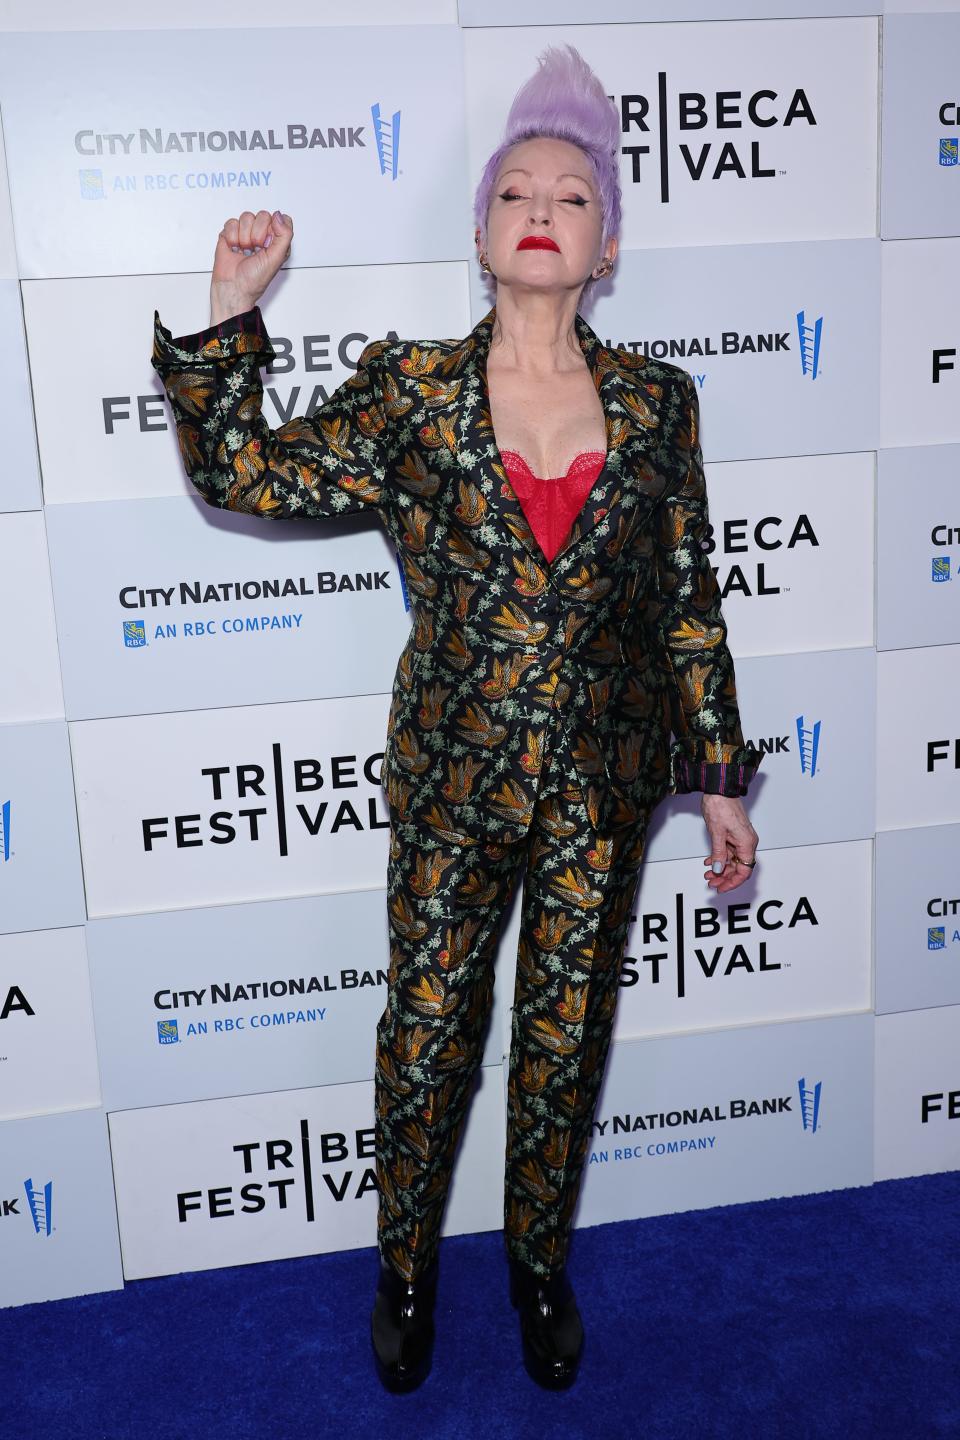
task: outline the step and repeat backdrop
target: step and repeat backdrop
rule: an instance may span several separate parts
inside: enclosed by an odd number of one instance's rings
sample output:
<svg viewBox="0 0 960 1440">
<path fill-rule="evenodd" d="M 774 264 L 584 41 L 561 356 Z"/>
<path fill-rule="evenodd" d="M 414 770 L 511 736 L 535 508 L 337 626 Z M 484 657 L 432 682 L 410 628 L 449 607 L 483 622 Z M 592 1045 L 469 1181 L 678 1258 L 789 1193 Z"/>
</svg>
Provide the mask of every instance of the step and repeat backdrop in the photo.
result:
<svg viewBox="0 0 960 1440">
<path fill-rule="evenodd" d="M 553 0 L 481 0 L 366 6 L 362 23 L 331 3 L 203 13 L 176 2 L 144 29 L 111 3 L 87 5 L 80 32 L 65 7 L 11 5 L 0 36 L 0 390 L 4 398 L 0 520 L 0 1306 L 106 1290 L 138 1278 L 375 1244 L 374 1029 L 386 998 L 386 801 L 378 779 L 394 668 L 410 627 L 410 601 L 387 536 L 364 518 L 281 526 L 208 508 L 185 482 L 167 402 L 150 363 L 154 309 L 175 336 L 206 327 L 216 233 L 229 215 L 279 207 L 295 217 L 295 247 L 262 306 L 278 359 L 263 374 L 269 423 L 312 412 L 350 375 L 368 339 L 464 336 L 495 300 L 474 256 L 471 195 L 515 93 L 547 43 L 573 42 L 600 75 L 621 116 L 624 213 L 616 275 L 585 302 L 584 315 L 605 342 L 681 363 L 697 380 L 710 500 L 713 556 L 735 656 L 744 730 L 767 754 L 746 804 L 761 841 L 752 882 L 718 896 L 702 880 L 707 841 L 697 795 L 666 799 L 654 818 L 627 945 L 614 1035 L 576 1225 L 836 1188 L 960 1167 L 960 4 L 897 6 L 874 0 Z M 519 919 L 514 903 L 498 954 L 493 1016 L 444 1225 L 448 1235 L 501 1226 L 507 1052 Z"/>
</svg>

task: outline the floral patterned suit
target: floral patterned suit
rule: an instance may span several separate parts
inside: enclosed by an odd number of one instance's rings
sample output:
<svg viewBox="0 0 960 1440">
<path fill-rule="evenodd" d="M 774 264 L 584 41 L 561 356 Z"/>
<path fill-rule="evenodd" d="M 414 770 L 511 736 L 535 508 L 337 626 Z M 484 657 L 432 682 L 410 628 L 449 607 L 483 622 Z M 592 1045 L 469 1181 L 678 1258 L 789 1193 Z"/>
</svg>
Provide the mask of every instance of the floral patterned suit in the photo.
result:
<svg viewBox="0 0 960 1440">
<path fill-rule="evenodd" d="M 604 346 L 578 313 L 575 330 L 605 413 L 608 460 L 552 563 L 538 546 L 501 461 L 491 422 L 485 369 L 496 307 L 463 339 L 369 343 L 351 377 L 314 413 L 270 429 L 262 415 L 261 365 L 275 358 L 258 306 L 219 325 L 175 340 L 155 312 L 153 361 L 171 403 L 184 467 L 197 491 L 212 505 L 281 519 L 375 512 L 398 548 L 413 607 L 413 624 L 394 676 L 382 771 L 391 817 L 387 886 L 391 952 L 387 1003 L 377 1028 L 376 1103 L 380 1250 L 401 1274 L 414 1279 L 435 1254 L 447 1188 L 490 1008 L 497 937 L 515 882 L 524 881 L 510 1060 L 504 1216 L 507 1248 L 542 1273 L 563 1265 L 615 1010 L 619 970 L 650 814 L 667 794 L 699 790 L 743 796 L 762 757 L 742 736 L 732 660 L 715 576 L 701 542 L 709 524 L 695 383 L 677 366 Z"/>
</svg>

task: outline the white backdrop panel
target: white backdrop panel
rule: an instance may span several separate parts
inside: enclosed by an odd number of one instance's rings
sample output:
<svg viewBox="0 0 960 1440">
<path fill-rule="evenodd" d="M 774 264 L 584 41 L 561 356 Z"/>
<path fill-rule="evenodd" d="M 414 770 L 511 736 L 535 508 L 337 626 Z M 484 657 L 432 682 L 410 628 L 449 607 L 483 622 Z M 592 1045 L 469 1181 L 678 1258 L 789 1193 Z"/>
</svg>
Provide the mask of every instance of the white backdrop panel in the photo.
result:
<svg viewBox="0 0 960 1440">
<path fill-rule="evenodd" d="M 766 753 L 748 794 L 750 818 L 760 837 L 760 852 L 774 848 L 873 837 L 874 831 L 876 656 L 872 648 L 741 659 L 736 666 L 736 681 L 744 734 Z M 708 846 L 699 793 L 666 798 L 652 816 L 646 858 L 657 861 L 707 855 Z"/>
<path fill-rule="evenodd" d="M 0 611 L 5 621 L 0 627 L 0 723 L 55 719 L 64 713 L 44 515 L 39 510 L 15 514 L 0 514 Z"/>
<path fill-rule="evenodd" d="M 296 233 L 290 262 L 298 267 L 464 258 L 469 244 L 460 34 L 456 26 L 243 30 L 229 26 L 191 33 L 189 46 L 177 32 L 10 34 L 0 56 L 0 87 L 21 276 L 41 277 L 160 273 L 209 269 L 217 234 L 228 215 L 279 208 L 293 216 Z M 236 84 L 254 65 L 259 75 L 283 77 L 262 87 Z M 164 83 L 150 89 L 149 114 L 144 106 L 144 65 Z"/>
<path fill-rule="evenodd" d="M 960 1084 L 957 1061 L 960 1050 L 960 1005 L 878 1016 L 876 1020 L 875 1131 L 875 1178 L 880 1180 L 960 1169 Z"/>
<path fill-rule="evenodd" d="M 878 436 L 878 308 L 880 243 L 877 239 L 757 245 L 731 245 L 621 253 L 614 281 L 585 310 L 585 317 L 603 342 L 670 360 L 696 377 L 701 408 L 703 453 L 706 461 L 875 450 Z M 479 320 L 492 302 L 487 287 L 472 273 L 473 316 Z"/>
<path fill-rule="evenodd" d="M 877 646 L 880 650 L 960 642 L 960 518 L 955 510 L 960 471 L 960 446 L 926 445 L 878 452 L 877 522 Z"/>
<path fill-rule="evenodd" d="M 710 554 L 720 585 L 731 651 L 738 656 L 873 645 L 874 454 L 868 453 L 706 464 L 711 527 Z"/>
<path fill-rule="evenodd" d="M 882 304 L 881 444 L 885 447 L 914 446 L 960 441 L 960 289 L 955 281 L 960 267 L 960 239 L 882 241 Z"/>
<path fill-rule="evenodd" d="M 149 30 L 156 29 L 189 30 L 202 28 L 209 23 L 210 9 L 198 9 L 193 0 L 168 0 L 162 10 L 132 10 L 126 0 L 85 0 L 82 14 L 84 30 Z M 230 15 L 232 24 L 273 29 L 291 26 L 343 25 L 344 12 L 342 0 L 280 0 L 267 11 L 259 0 L 230 0 Z M 350 10 L 351 24 L 360 25 L 456 23 L 456 0 L 406 0 L 399 15 L 396 0 L 366 0 L 362 10 Z M 76 23 L 77 11 L 73 0 L 47 0 L 40 10 L 33 0 L 5 0 L 0 17 L 0 30 L 64 30 Z"/>
<path fill-rule="evenodd" d="M 0 1150 L 0 1196 L 17 1204 L 5 1213 L 0 1230 L 0 1308 L 122 1288 L 123 1281 L 106 1117 L 103 1109 L 95 1108 L 4 1122 Z"/>
<path fill-rule="evenodd" d="M 175 338 L 207 328 L 210 317 L 210 270 L 217 228 L 209 233 L 203 273 L 28 283 L 23 285 L 46 503 L 191 495 L 209 520 L 214 511 L 200 499 L 185 476 L 171 415 L 159 378 L 150 365 L 154 309 Z M 262 369 L 263 413 L 270 427 L 311 412 L 354 372 L 362 348 L 369 339 L 464 333 L 470 328 L 466 267 L 463 262 L 282 270 L 263 299 L 262 313 L 278 359 Z M 84 365 L 73 364 L 64 347 L 64 312 L 84 335 Z M 304 214 L 301 229 L 315 228 Z"/>
<path fill-rule="evenodd" d="M 470 177 L 474 186 L 498 142 L 514 91 L 536 69 L 536 58 L 547 43 L 573 43 L 598 74 L 621 113 L 622 249 L 875 235 L 876 227 L 878 21 L 870 18 L 649 25 L 533 25 L 528 29 L 468 29 L 464 34 Z"/>
<path fill-rule="evenodd" d="M 68 713 L 70 719 L 344 696 L 388 691 L 411 622 L 396 552 L 382 530 L 368 519 L 276 525 L 254 516 L 224 514 L 182 498 L 54 506 L 46 513 Z"/>
<path fill-rule="evenodd" d="M 63 720 L 36 724 L 0 726 L 0 933 L 82 924 L 86 919 L 68 731 Z"/>
<path fill-rule="evenodd" d="M 628 933 L 614 1033 L 621 1040 L 672 1033 L 867 1010 L 871 1007 L 871 932 L 864 920 L 871 905 L 872 843 L 864 841 L 763 851 L 750 885 L 721 896 L 707 888 L 700 859 L 643 866 L 633 922 Z"/>
<path fill-rule="evenodd" d="M 883 38 L 881 235 L 885 238 L 925 236 L 954 236 L 960 233 L 960 107 L 956 83 L 957 58 L 960 53 L 960 13 L 891 15 L 884 21 Z M 934 8 L 921 1 L 916 7 L 925 10 Z"/>
<path fill-rule="evenodd" d="M 867 1184 L 872 1182 L 873 1015 L 845 1016 L 644 1041 L 614 1042 L 599 1102 L 576 1223 L 583 1225 Z"/>
<path fill-rule="evenodd" d="M 375 1029 L 386 1003 L 386 971 L 390 960 L 386 892 L 377 891 L 89 921 L 87 931 L 93 999 L 97 1022 L 104 1101 L 111 1110 L 374 1079 Z M 510 997 L 497 980 L 483 1064 L 500 1063 Z"/>
<path fill-rule="evenodd" d="M 130 1279 L 375 1245 L 376 1239 L 373 1084 L 363 1082 L 148 1109 L 113 1112 L 109 1117 L 125 1278 Z M 440 1234 L 473 1233 L 502 1225 L 505 1116 L 501 1066 L 479 1068 Z"/>
<path fill-rule="evenodd" d="M 881 1013 L 960 1003 L 960 824 L 883 831 L 876 836 L 876 1012 Z"/>
<path fill-rule="evenodd" d="M 553 24 L 608 23 L 668 20 L 764 19 L 805 16 L 875 15 L 882 6 L 882 0 L 595 0 L 588 6 L 581 0 L 551 0 L 550 19 Z M 544 12 L 542 0 L 458 0 L 461 26 L 532 25 L 542 24 Z"/>
<path fill-rule="evenodd" d="M 382 887 L 390 813 L 379 779 L 390 696 L 373 696 L 72 723 L 71 736 L 89 916 L 99 916 Z"/>
<path fill-rule="evenodd" d="M 3 396 L 5 462 L 0 479 L 0 511 L 36 510 L 41 506 L 41 496 L 32 400 L 26 352 L 19 285 L 15 279 L 0 278 L 0 386 Z M 3 178 L 0 174 L 0 209 L 4 198 Z M 0 260 L 3 259 L 2 223 L 0 225 Z M 15 264 L 12 255 L 7 255 L 8 262 Z"/>
<path fill-rule="evenodd" d="M 881 830 L 955 822 L 960 816 L 960 645 L 883 652 L 878 657 L 877 682 L 878 711 L 877 730 L 877 829 Z"/>
<path fill-rule="evenodd" d="M 80 926 L 0 936 L 0 1120 L 101 1104 L 100 1085 L 84 931 Z"/>
</svg>

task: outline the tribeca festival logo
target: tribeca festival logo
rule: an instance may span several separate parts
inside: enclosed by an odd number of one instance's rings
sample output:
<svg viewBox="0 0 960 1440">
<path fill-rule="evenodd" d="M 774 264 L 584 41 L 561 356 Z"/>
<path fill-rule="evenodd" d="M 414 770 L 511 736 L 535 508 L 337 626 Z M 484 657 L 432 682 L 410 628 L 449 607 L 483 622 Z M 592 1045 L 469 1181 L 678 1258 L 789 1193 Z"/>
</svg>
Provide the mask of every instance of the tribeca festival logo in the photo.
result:
<svg viewBox="0 0 960 1440">
<path fill-rule="evenodd" d="M 374 1126 L 357 1129 L 350 1139 L 344 1132 L 321 1132 L 318 1144 L 311 1140 L 308 1119 L 300 1118 L 298 1142 L 285 1138 L 261 1139 L 233 1144 L 234 1167 L 228 1183 L 178 1192 L 175 1199 L 179 1224 L 191 1223 L 199 1215 L 210 1220 L 273 1211 L 291 1212 L 302 1203 L 305 1222 L 312 1223 L 317 1219 L 317 1192 L 339 1204 L 346 1199 L 358 1200 L 377 1189 L 375 1167 L 356 1163 L 374 1159 Z M 334 1172 L 329 1166 L 348 1167 Z"/>
<path fill-rule="evenodd" d="M 389 828 L 389 817 L 380 818 L 377 808 L 383 797 L 379 767 L 383 751 L 372 752 L 362 763 L 363 781 L 375 791 L 365 797 L 315 799 L 318 791 L 358 790 L 362 782 L 356 777 L 357 754 L 329 756 L 327 764 L 313 755 L 285 762 L 282 745 L 278 741 L 271 744 L 272 764 L 248 763 L 202 766 L 199 771 L 210 791 L 207 809 L 139 817 L 143 853 L 162 853 L 171 845 L 178 851 L 212 845 L 219 846 L 249 842 L 256 845 L 266 843 L 269 831 L 275 832 L 277 853 L 287 858 L 292 831 L 315 838 L 325 833 L 336 834 L 343 829 L 356 833 Z"/>
<path fill-rule="evenodd" d="M 3 862 L 11 860 L 11 800 L 5 800 L 0 807 L 0 852 Z"/>
<path fill-rule="evenodd" d="M 42 1187 L 35 1184 L 31 1177 L 23 1182 L 30 1214 L 36 1234 L 49 1237 L 52 1233 L 52 1181 L 47 1181 Z"/>
<path fill-rule="evenodd" d="M 671 94 L 666 71 L 657 74 L 657 94 L 628 93 L 608 96 L 620 112 L 622 136 L 621 154 L 630 161 L 627 181 L 635 185 L 650 183 L 652 170 L 658 171 L 660 203 L 670 202 L 671 167 L 678 155 L 681 179 L 695 182 L 775 180 L 789 172 L 770 163 L 773 138 L 780 127 L 805 126 L 811 132 L 818 124 L 810 99 L 802 87 L 781 93 L 768 86 L 748 91 L 723 87 L 709 94 L 678 89 Z M 723 138 L 703 136 L 709 130 Z"/>
<path fill-rule="evenodd" d="M 641 912 L 638 933 L 640 954 L 623 956 L 619 981 L 621 988 L 635 987 L 643 979 L 653 986 L 660 986 L 671 978 L 671 961 L 677 998 L 686 997 L 688 967 L 696 977 L 720 983 L 729 976 L 738 976 L 736 983 L 742 984 L 744 976 L 772 975 L 791 965 L 778 959 L 773 947 L 777 939 L 803 925 L 812 947 L 820 922 L 810 897 L 802 894 L 793 899 L 768 898 L 755 905 L 751 900 L 720 906 L 708 904 L 690 906 L 683 890 L 675 892 L 673 914 L 653 910 Z M 631 914 L 631 923 L 638 919 L 637 913 Z"/>
<path fill-rule="evenodd" d="M 358 150 L 369 149 L 365 123 L 318 126 L 292 122 L 283 127 L 169 131 L 159 127 L 141 127 L 122 132 L 100 132 L 90 129 L 77 130 L 72 138 L 75 154 L 91 159 L 104 156 L 119 162 L 113 169 L 89 164 L 77 170 L 81 200 L 97 201 L 130 193 L 244 189 L 268 191 L 275 179 L 274 169 L 246 167 L 222 168 L 201 163 L 193 169 L 183 166 L 187 157 L 256 152 Z M 376 151 L 380 173 L 396 180 L 398 174 L 400 110 L 394 112 L 388 121 L 377 102 L 371 108 Z M 140 158 L 166 160 L 166 168 L 125 168 L 122 162 Z"/>
<path fill-rule="evenodd" d="M 798 1082 L 801 1115 L 804 1130 L 814 1134 L 818 1130 L 820 1110 L 822 1081 L 817 1081 L 814 1086 L 808 1086 L 805 1077 L 801 1077 Z"/>
</svg>

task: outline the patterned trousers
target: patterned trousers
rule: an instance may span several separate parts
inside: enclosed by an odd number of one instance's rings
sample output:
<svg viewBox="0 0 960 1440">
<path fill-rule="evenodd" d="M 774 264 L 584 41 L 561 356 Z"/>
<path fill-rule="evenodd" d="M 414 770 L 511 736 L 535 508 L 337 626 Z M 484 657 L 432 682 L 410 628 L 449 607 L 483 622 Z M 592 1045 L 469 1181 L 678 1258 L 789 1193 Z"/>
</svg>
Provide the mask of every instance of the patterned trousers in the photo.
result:
<svg viewBox="0 0 960 1440">
<path fill-rule="evenodd" d="M 390 955 L 387 1002 L 376 1029 L 375 1142 L 378 1195 L 377 1239 L 381 1257 L 406 1279 L 415 1279 L 434 1259 L 451 1173 L 482 1049 L 493 997 L 494 959 L 513 888 L 522 872 L 521 920 L 510 1044 L 504 1200 L 504 1240 L 509 1253 L 543 1276 L 566 1263 L 572 1218 L 580 1187 L 616 1009 L 621 962 L 639 877 L 649 811 L 600 835 L 592 827 L 563 732 L 544 761 L 530 829 L 514 844 L 454 845 L 391 823 L 387 891 Z"/>
</svg>

